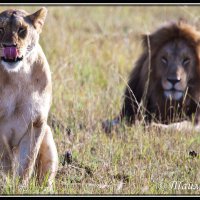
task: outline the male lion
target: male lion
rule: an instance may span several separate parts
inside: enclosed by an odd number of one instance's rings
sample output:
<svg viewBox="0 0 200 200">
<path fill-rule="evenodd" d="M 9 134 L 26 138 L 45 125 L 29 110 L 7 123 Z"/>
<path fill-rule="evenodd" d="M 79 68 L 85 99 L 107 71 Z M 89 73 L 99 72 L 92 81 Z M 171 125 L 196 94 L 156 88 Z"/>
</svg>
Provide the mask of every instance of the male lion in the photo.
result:
<svg viewBox="0 0 200 200">
<path fill-rule="evenodd" d="M 10 9 L 0 13 L 0 54 L 1 58 L 0 63 L 0 141 L 1 167 L 6 172 L 14 172 L 22 178 L 23 183 L 27 183 L 37 162 L 37 169 L 39 180 L 47 175 L 50 186 L 56 174 L 58 162 L 58 158 L 57 151 L 50 128 L 47 124 L 48 113 L 50 108 L 52 88 L 51 81 L 51 74 L 47 60 L 38 42 L 39 38 L 46 16 L 47 12 L 46 8 L 42 8 L 33 14 L 29 14 L 23 10 Z"/>
<path fill-rule="evenodd" d="M 169 124 L 174 122 L 174 125 L 181 125 L 178 122 L 185 120 L 192 120 L 194 115 L 194 121 L 195 125 L 198 125 L 200 120 L 200 111 L 199 107 L 200 97 L 200 32 L 197 31 L 196 28 L 181 20 L 179 21 L 166 24 L 151 34 L 143 35 L 143 51 L 136 63 L 131 73 L 125 92 L 123 104 L 121 111 L 118 117 L 112 121 L 106 121 L 102 124 L 106 132 L 110 132 L 112 127 L 119 123 L 123 118 L 130 124 L 143 117 L 147 123 L 154 121 L 164 124 Z"/>
</svg>

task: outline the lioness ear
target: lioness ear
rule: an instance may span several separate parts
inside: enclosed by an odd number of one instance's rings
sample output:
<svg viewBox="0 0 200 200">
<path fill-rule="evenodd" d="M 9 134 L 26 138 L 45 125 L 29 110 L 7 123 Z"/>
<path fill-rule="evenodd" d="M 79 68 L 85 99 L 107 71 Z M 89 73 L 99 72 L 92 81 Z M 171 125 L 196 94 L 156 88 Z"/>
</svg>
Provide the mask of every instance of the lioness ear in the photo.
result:
<svg viewBox="0 0 200 200">
<path fill-rule="evenodd" d="M 29 19 L 30 18 L 32 22 L 34 27 L 36 28 L 39 33 L 41 33 L 44 22 L 46 18 L 47 13 L 47 9 L 44 7 L 42 7 L 42 8 L 31 15 L 29 15 Z"/>
</svg>

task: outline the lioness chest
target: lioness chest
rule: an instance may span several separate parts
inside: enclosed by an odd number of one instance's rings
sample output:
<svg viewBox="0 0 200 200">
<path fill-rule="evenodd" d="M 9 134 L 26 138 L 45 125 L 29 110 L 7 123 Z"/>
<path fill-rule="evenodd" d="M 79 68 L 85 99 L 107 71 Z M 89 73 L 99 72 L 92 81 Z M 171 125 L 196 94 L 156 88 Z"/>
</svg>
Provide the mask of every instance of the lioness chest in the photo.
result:
<svg viewBox="0 0 200 200">
<path fill-rule="evenodd" d="M 16 82 L 8 79 L 8 83 L 3 86 L 5 87 L 0 87 L 0 138 L 1 138 L 0 142 L 0 146 L 4 146 L 5 140 L 6 140 L 8 144 L 12 147 L 17 146 L 23 136 L 27 132 L 28 126 L 29 128 L 31 122 L 34 122 L 35 119 L 42 114 L 46 111 L 47 113 L 50 105 L 50 95 L 45 93 L 41 91 L 41 89 L 35 80 L 30 78 L 32 77 L 28 75 L 26 78 L 17 78 Z"/>
</svg>

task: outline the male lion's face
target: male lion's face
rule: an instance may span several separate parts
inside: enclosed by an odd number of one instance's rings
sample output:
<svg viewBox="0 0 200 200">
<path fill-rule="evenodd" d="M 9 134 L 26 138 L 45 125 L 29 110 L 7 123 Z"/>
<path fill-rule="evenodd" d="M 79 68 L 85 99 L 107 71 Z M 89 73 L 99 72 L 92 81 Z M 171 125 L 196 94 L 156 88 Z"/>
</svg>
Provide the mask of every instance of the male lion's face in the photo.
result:
<svg viewBox="0 0 200 200">
<path fill-rule="evenodd" d="M 167 43 L 162 47 L 158 53 L 156 60 L 156 61 L 158 76 L 161 77 L 161 84 L 163 89 L 163 93 L 166 98 L 169 99 L 178 101 L 182 99 L 183 98 L 188 86 L 188 82 L 193 78 L 196 62 L 196 56 L 195 52 L 192 47 L 187 44 L 186 41 L 180 39 L 176 39 Z"/>
<path fill-rule="evenodd" d="M 47 12 L 45 8 L 42 8 L 35 13 L 31 15 L 24 11 L 20 10 L 10 9 L 0 13 L 0 64 L 8 71 L 18 71 L 24 59 L 31 53 L 38 41 L 42 26 Z"/>
</svg>

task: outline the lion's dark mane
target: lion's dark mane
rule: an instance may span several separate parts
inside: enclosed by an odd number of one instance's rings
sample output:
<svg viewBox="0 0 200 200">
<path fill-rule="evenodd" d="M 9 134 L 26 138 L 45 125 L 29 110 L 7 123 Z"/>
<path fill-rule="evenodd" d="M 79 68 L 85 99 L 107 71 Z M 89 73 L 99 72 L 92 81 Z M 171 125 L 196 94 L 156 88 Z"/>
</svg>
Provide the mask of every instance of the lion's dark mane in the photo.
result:
<svg viewBox="0 0 200 200">
<path fill-rule="evenodd" d="M 141 55 L 137 61 L 131 73 L 129 78 L 128 85 L 125 90 L 123 103 L 121 111 L 119 117 L 121 120 L 125 117 L 128 122 L 133 123 L 136 119 L 140 119 L 141 111 L 145 111 L 141 114 L 145 114 L 145 121 L 150 121 L 153 119 L 167 124 L 177 117 L 177 119 L 191 117 L 193 113 L 197 113 L 198 107 L 198 103 L 200 99 L 200 33 L 192 26 L 184 22 L 180 21 L 176 23 L 173 22 L 162 27 L 158 29 L 153 33 L 149 35 L 142 35 L 143 45 L 143 51 Z M 194 56 L 197 64 L 194 73 L 194 78 L 190 82 L 188 89 L 188 94 L 185 99 L 184 103 L 170 102 L 164 99 L 160 81 L 158 77 L 155 77 L 154 68 L 154 64 L 157 53 L 162 46 L 168 42 L 175 39 L 180 39 L 184 40 L 187 44 L 193 48 L 196 55 Z M 166 108 L 169 108 L 170 104 L 173 104 L 172 109 L 168 109 L 166 112 Z M 146 84 L 148 79 L 149 81 L 148 87 Z M 147 87 L 147 91 L 145 96 L 145 88 Z M 149 65 L 150 67 L 150 74 L 149 71 Z"/>
</svg>

